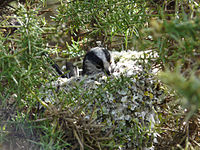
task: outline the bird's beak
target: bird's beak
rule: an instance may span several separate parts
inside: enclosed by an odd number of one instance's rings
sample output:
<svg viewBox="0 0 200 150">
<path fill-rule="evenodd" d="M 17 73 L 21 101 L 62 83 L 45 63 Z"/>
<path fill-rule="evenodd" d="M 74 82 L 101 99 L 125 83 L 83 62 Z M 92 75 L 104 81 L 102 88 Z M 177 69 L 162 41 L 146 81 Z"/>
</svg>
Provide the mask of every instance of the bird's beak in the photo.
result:
<svg viewBox="0 0 200 150">
<path fill-rule="evenodd" d="M 110 76 L 111 74 L 109 70 L 104 71 L 106 72 L 106 74 Z"/>
<path fill-rule="evenodd" d="M 105 68 L 105 70 L 104 70 L 106 74 L 110 76 L 111 74 L 111 67 L 107 67 L 109 68 Z"/>
</svg>

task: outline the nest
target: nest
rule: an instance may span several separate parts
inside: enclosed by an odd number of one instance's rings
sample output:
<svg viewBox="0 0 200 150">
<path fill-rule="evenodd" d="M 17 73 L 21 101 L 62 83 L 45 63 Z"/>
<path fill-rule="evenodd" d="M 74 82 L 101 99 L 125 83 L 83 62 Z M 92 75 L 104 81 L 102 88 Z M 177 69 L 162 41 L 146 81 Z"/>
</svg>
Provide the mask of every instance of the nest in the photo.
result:
<svg viewBox="0 0 200 150">
<path fill-rule="evenodd" d="M 45 100 L 53 104 L 52 107 L 47 110 L 47 114 L 48 118 L 56 118 L 59 123 L 59 129 L 62 129 L 65 133 L 65 141 L 70 144 L 72 149 L 83 149 L 86 147 L 90 149 L 108 149 L 112 148 L 121 149 L 149 148 L 153 149 L 153 143 L 155 143 L 157 134 L 155 131 L 155 124 L 159 122 L 156 112 L 157 104 L 161 102 L 164 96 L 162 89 L 160 87 L 160 82 L 156 79 L 152 73 L 152 70 L 145 68 L 145 64 L 138 61 L 147 54 L 131 51 L 126 52 L 113 52 L 115 64 L 113 63 L 115 70 L 112 76 L 106 76 L 103 74 L 98 74 L 91 76 L 77 77 L 73 77 L 69 79 L 61 79 L 53 83 L 53 87 L 57 87 L 58 93 L 49 93 Z M 65 93 L 65 99 L 58 102 L 59 95 Z"/>
</svg>

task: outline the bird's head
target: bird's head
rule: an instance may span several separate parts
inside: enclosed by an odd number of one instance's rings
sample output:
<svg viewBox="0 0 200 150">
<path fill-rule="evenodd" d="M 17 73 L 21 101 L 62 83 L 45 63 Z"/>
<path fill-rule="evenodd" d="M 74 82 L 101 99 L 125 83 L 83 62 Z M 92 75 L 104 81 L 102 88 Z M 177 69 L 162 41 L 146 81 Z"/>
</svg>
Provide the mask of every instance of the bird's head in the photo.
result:
<svg viewBox="0 0 200 150">
<path fill-rule="evenodd" d="M 107 75 L 111 75 L 111 57 L 110 52 L 106 49 L 102 47 L 94 47 L 96 48 L 92 48 L 89 52 L 88 51 L 84 58 L 83 63 L 83 75 L 90 75 L 103 72 L 107 74 Z"/>
</svg>

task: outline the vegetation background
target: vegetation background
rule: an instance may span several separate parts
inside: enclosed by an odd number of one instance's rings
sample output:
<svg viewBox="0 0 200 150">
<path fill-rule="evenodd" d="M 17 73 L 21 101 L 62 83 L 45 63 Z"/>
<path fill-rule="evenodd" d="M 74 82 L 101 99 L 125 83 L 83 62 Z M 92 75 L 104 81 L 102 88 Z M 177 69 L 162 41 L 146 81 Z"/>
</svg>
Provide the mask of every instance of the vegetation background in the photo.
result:
<svg viewBox="0 0 200 150">
<path fill-rule="evenodd" d="M 54 59 L 58 63 L 64 60 L 81 61 L 84 54 L 91 47 L 96 46 L 96 41 L 101 41 L 103 46 L 108 47 L 108 49 L 120 51 L 129 49 L 138 51 L 151 50 L 159 55 L 159 57 L 153 58 L 147 58 L 152 62 L 154 67 L 160 69 L 159 78 L 167 86 L 166 91 L 171 93 L 160 106 L 159 112 L 161 121 L 157 128 L 161 136 L 155 149 L 200 149 L 200 114 L 199 110 L 200 102 L 200 4 L 199 0 L 137 0 L 133 1 L 125 0 L 74 0 L 70 1 L 66 0 L 18 0 L 10 0 L 8 1 L 0 0 L 0 121 L 0 149 L 13 149 L 17 147 L 20 149 L 38 149 L 64 149 L 71 144 L 64 141 L 65 137 L 64 132 L 60 129 L 59 121 L 53 118 L 58 112 L 54 111 L 55 115 L 39 109 L 41 105 L 47 109 L 51 106 L 43 102 L 40 98 L 41 94 L 40 87 L 57 78 L 48 76 L 54 71 L 49 66 L 51 61 L 47 55 Z M 62 94 L 57 98 L 63 100 Z"/>
</svg>

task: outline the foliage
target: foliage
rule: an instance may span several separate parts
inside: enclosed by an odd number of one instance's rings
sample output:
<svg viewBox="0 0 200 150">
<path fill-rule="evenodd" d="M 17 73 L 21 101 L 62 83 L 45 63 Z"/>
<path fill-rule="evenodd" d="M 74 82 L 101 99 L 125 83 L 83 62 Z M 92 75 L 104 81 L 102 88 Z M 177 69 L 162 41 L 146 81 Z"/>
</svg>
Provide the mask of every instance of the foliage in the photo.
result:
<svg viewBox="0 0 200 150">
<path fill-rule="evenodd" d="M 121 1 L 109 0 L 111 1 L 104 0 L 99 1 L 69 1 L 71 2 L 62 1 L 60 6 L 58 8 L 58 14 L 53 17 L 54 27 L 55 25 L 55 30 L 59 30 L 62 35 L 58 36 L 61 38 L 65 35 L 68 34 L 73 37 L 74 40 L 80 40 L 80 41 L 84 39 L 83 46 L 93 45 L 97 44 L 95 42 L 99 40 L 105 45 L 109 46 L 109 43 L 112 44 L 111 42 L 116 43 L 115 47 L 120 48 L 123 44 L 127 49 L 128 41 L 132 38 L 138 38 L 139 36 L 138 30 L 144 27 L 144 23 L 148 20 L 149 16 L 146 13 L 146 7 L 141 6 L 146 4 L 144 0 L 137 0 L 136 2 L 120 0 Z M 71 38 L 66 42 L 71 44 Z M 120 43 L 118 42 L 121 38 Z"/>
<path fill-rule="evenodd" d="M 153 60 L 156 66 L 161 68 L 163 72 L 161 78 L 165 83 L 169 85 L 169 89 L 174 89 L 177 96 L 174 101 L 179 97 L 183 106 L 187 108 L 189 113 L 186 119 L 187 120 L 198 111 L 199 107 L 199 96 L 198 92 L 199 82 L 199 66 L 200 62 L 199 58 L 200 54 L 199 47 L 200 42 L 199 31 L 200 33 L 199 22 L 199 5 L 194 1 L 176 1 L 171 7 L 175 10 L 171 12 L 166 12 L 167 5 L 163 4 L 162 7 L 156 7 L 156 9 L 160 11 L 159 17 L 155 17 L 151 19 L 149 28 L 143 29 L 141 33 L 144 37 L 142 47 L 145 49 L 151 49 L 159 55 Z M 180 71 L 176 71 L 178 67 Z"/>
<path fill-rule="evenodd" d="M 187 120 L 195 113 L 197 112 L 200 106 L 200 79 L 198 78 L 194 75 L 192 75 L 187 79 L 178 71 L 174 72 L 166 71 L 168 72 L 163 72 L 161 75 L 161 79 L 167 84 L 175 90 L 176 90 L 177 94 L 181 96 L 182 98 L 181 103 L 182 103 L 184 107 L 188 109 L 189 113 L 186 119 Z"/>
<path fill-rule="evenodd" d="M 155 61 L 164 71 L 168 69 L 173 72 L 167 71 L 162 74 L 162 80 L 172 88 L 176 91 L 181 98 L 182 99 L 181 103 L 184 103 L 184 106 L 188 108 L 190 113 L 188 116 L 187 121 L 199 108 L 199 96 L 198 92 L 199 82 L 199 63 L 200 65 L 199 57 L 200 53 L 199 49 L 200 49 L 199 45 L 200 39 L 199 34 L 200 30 L 199 25 L 199 10 L 197 5 L 190 3 L 189 7 L 193 7 L 196 9 L 188 10 L 186 5 L 184 1 L 183 3 L 178 3 L 174 6 L 176 6 L 177 12 L 171 19 L 167 19 L 167 17 L 164 12 L 161 19 L 152 19 L 150 28 L 142 31 L 147 35 L 153 40 L 151 42 L 147 41 L 143 41 L 146 45 L 150 46 L 159 56 Z M 174 71 L 179 67 L 179 71 Z"/>
<path fill-rule="evenodd" d="M 175 105 L 169 106 L 166 101 L 166 107 L 174 109 L 178 106 L 175 100 L 180 99 L 184 104 L 190 113 L 187 119 L 190 126 L 195 126 L 194 130 L 188 127 L 188 130 L 184 130 L 185 127 L 181 121 L 185 112 L 181 109 L 180 114 L 175 110 L 170 110 L 165 117 L 164 110 L 160 119 L 166 126 L 170 122 L 171 127 L 180 127 L 178 134 L 184 133 L 193 145 L 199 142 L 199 138 L 190 139 L 190 135 L 198 136 L 198 123 L 194 123 L 198 117 L 193 119 L 194 115 L 198 116 L 199 102 L 199 40 L 200 31 L 199 24 L 199 1 L 183 0 L 184 1 L 173 0 L 165 0 L 167 1 L 155 0 L 148 1 L 142 0 L 129 1 L 121 0 L 117 1 L 115 0 L 85 1 L 87 0 L 65 1 L 61 0 L 56 12 L 49 9 L 43 8 L 45 1 L 36 1 L 28 0 L 22 4 L 14 3 L 11 8 L 7 3 L 15 0 L 11 0 L 0 3 L 1 14 L 0 33 L 0 113 L 1 126 L 0 131 L 0 142 L 8 140 L 12 141 L 14 136 L 19 134 L 25 136 L 32 143 L 27 147 L 31 148 L 36 145 L 43 149 L 56 149 L 71 148 L 72 145 L 65 141 L 66 137 L 62 128 L 65 124 L 58 124 L 65 119 L 67 113 L 72 113 L 68 120 L 69 122 L 71 116 L 75 116 L 75 121 L 79 117 L 85 121 L 82 113 L 83 108 L 77 109 L 78 113 L 73 114 L 71 110 L 72 106 L 84 105 L 86 103 L 75 103 L 75 100 L 83 100 L 104 99 L 101 90 L 105 88 L 110 89 L 113 93 L 118 92 L 111 85 L 122 86 L 117 84 L 120 81 L 112 82 L 96 91 L 97 95 L 88 94 L 87 92 L 81 95 L 83 89 L 76 87 L 72 93 L 58 92 L 53 85 L 44 88 L 44 93 L 41 93 L 42 85 L 47 85 L 57 78 L 50 76 L 53 72 L 49 65 L 49 59 L 43 54 L 55 52 L 63 57 L 74 58 L 82 56 L 89 47 L 94 46 L 96 41 L 102 41 L 102 45 L 106 46 L 110 49 L 125 50 L 130 49 L 151 50 L 159 57 L 148 58 L 151 62 L 155 62 L 153 67 L 158 67 L 165 71 L 168 67 L 170 71 L 162 73 L 162 79 L 169 87 L 174 89 L 176 96 L 168 99 Z M 56 95 L 53 102 L 59 101 L 62 105 L 50 102 L 50 104 L 46 103 L 41 99 L 51 89 Z M 136 121 L 132 121 L 137 125 L 128 133 L 133 134 L 137 131 L 143 135 L 146 135 L 146 129 Z M 53 13 L 50 20 L 43 18 L 43 13 L 48 12 Z M 114 148 L 115 141 L 112 138 L 105 146 Z M 126 132 L 117 135 L 123 144 L 123 136 Z M 64 127 L 76 128 L 72 123 Z M 176 73 L 176 66 L 181 69 Z M 126 84 L 127 82 L 123 80 L 120 84 Z M 185 132 L 190 130 L 192 134 Z M 174 132 L 168 135 L 173 136 Z M 176 65 L 176 61 L 181 62 Z M 89 112 L 92 117 L 93 112 Z M 172 118 L 173 121 L 168 121 Z"/>
<path fill-rule="evenodd" d="M 171 93 L 169 97 L 166 101 L 163 111 L 160 113 L 164 116 L 162 117 L 163 123 L 160 124 L 164 130 L 162 130 L 163 134 L 161 132 L 162 137 L 160 140 L 161 146 L 160 148 L 169 146 L 174 147 L 175 142 L 169 141 L 167 143 L 166 139 L 182 139 L 181 141 L 177 141 L 181 146 L 179 147 L 186 147 L 192 143 L 194 147 L 199 141 L 196 134 L 199 130 L 199 124 L 197 120 L 199 119 L 199 73 L 199 63 L 200 65 L 199 57 L 200 53 L 199 48 L 199 5 L 194 1 L 177 1 L 174 4 L 174 13 L 166 12 L 165 9 L 159 8 L 160 12 L 160 16 L 157 18 L 155 17 L 151 19 L 149 28 L 143 29 L 141 34 L 145 37 L 143 41 L 143 48 L 146 49 L 146 48 L 151 49 L 160 56 L 153 60 L 157 66 L 159 66 L 163 71 L 160 76 L 163 82 L 169 86 L 168 89 Z M 169 130 L 169 126 L 175 130 L 173 131 Z M 179 106 L 180 102 L 182 104 L 183 108 Z M 187 135 L 188 132 L 191 135 Z M 192 135 L 195 138 L 191 138 Z M 199 145 L 197 144 L 197 148 Z"/>
<path fill-rule="evenodd" d="M 181 61 L 183 65 L 184 70 L 188 68 L 193 68 L 199 64 L 198 58 L 199 52 L 199 30 L 200 32 L 199 23 L 199 19 L 198 17 L 192 20 L 190 19 L 176 19 L 171 21 L 163 20 L 165 21 L 157 20 L 152 20 L 151 23 L 152 27 L 147 31 L 150 32 L 154 41 L 155 42 L 151 43 L 154 47 L 154 51 L 158 52 L 159 58 L 157 58 L 157 60 L 160 65 L 169 67 L 172 69 L 175 65 L 177 61 Z"/>
<path fill-rule="evenodd" d="M 35 130 L 34 123 L 31 123 L 28 121 L 35 117 L 37 118 L 36 107 L 37 103 L 36 95 L 39 95 L 38 90 L 35 90 L 42 85 L 40 84 L 45 84 L 45 80 L 47 79 L 48 75 L 46 72 L 50 70 L 47 66 L 47 63 L 43 54 L 46 50 L 45 46 L 45 42 L 42 36 L 44 30 L 40 27 L 44 25 L 43 19 L 37 17 L 38 9 L 33 9 L 27 10 L 24 5 L 18 5 L 16 16 L 11 17 L 13 20 L 18 22 L 17 29 L 15 33 L 9 34 L 5 34 L 3 29 L 0 36 L 1 41 L 0 46 L 0 76 L 1 80 L 0 87 L 0 108 L 5 115 L 1 115 L 1 120 L 6 120 L 1 122 L 1 136 L 6 133 L 7 137 L 11 137 L 10 142 L 13 140 L 14 136 L 13 135 L 17 134 L 25 136 L 33 140 L 38 140 L 39 136 Z M 29 124 L 29 129 L 34 128 L 30 135 L 25 131 L 25 128 L 21 128 L 20 125 L 28 126 L 26 125 Z M 9 21 L 1 22 L 1 26 L 6 26 Z M 20 129 L 21 130 L 17 130 L 18 124 Z M 26 136 L 22 133 L 27 133 Z M 3 138 L 2 140 L 7 140 Z"/>
<path fill-rule="evenodd" d="M 17 31 L 17 33 L 11 37 L 5 37 L 1 35 L 1 77 L 2 81 L 7 81 L 4 86 L 1 86 L 1 90 L 6 90 L 2 93 L 7 94 L 13 93 L 10 91 L 18 91 L 17 95 L 19 99 L 25 98 L 24 92 L 26 94 L 28 90 L 29 91 L 28 87 L 34 87 L 41 84 L 41 77 L 42 71 L 40 67 L 44 68 L 44 64 L 43 59 L 41 54 L 45 51 L 44 45 L 43 41 L 41 37 L 42 33 L 42 29 L 40 27 L 39 21 L 34 11 L 29 11 L 27 12 L 25 8 L 21 4 L 19 11 L 18 17 L 16 18 L 21 25 Z M 1 99 L 4 99 L 3 95 Z"/>
</svg>

